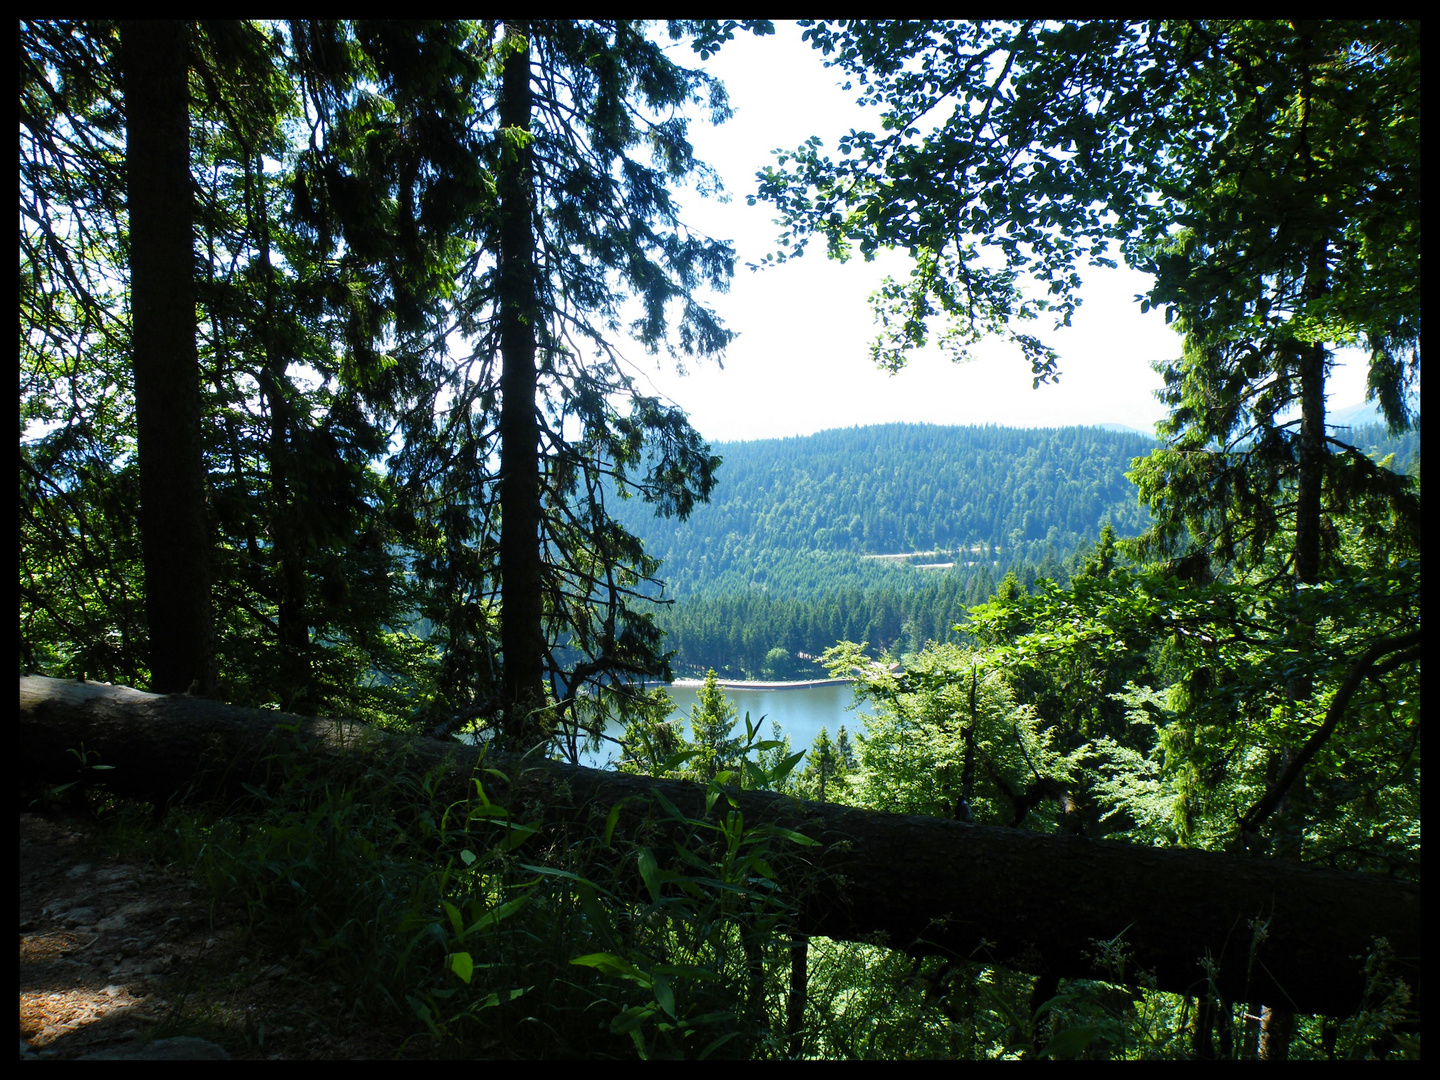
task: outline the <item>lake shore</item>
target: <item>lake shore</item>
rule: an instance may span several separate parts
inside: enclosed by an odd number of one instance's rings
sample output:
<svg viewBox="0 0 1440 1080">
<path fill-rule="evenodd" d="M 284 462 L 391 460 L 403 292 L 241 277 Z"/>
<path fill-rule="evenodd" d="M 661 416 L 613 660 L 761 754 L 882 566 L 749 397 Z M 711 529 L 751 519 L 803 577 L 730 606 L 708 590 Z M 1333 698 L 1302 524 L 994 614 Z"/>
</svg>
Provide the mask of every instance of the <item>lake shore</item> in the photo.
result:
<svg viewBox="0 0 1440 1080">
<path fill-rule="evenodd" d="M 762 681 L 737 681 L 717 680 L 717 685 L 723 689 L 743 690 L 774 691 L 795 690 L 851 683 L 853 679 L 845 678 L 826 678 L 817 680 L 768 682 Z M 700 688 L 706 684 L 704 679 L 679 678 L 668 684 L 656 684 L 688 689 Z"/>
</svg>

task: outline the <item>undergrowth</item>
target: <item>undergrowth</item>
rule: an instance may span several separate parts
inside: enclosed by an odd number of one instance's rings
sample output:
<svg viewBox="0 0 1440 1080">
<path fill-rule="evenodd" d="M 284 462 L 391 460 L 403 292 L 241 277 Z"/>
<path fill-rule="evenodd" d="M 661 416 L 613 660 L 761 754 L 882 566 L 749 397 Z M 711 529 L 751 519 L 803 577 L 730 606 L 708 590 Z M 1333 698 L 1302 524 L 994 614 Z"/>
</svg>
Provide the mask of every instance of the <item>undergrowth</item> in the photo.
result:
<svg viewBox="0 0 1440 1080">
<path fill-rule="evenodd" d="M 157 824 L 147 808 L 107 799 L 99 803 L 112 845 L 188 869 L 213 906 L 240 907 L 246 934 L 276 953 L 298 958 L 309 974 L 344 988 L 344 1005 L 389 1023 L 409 1017 L 418 1038 L 443 1052 L 506 1057 L 772 1057 L 783 1035 L 769 1031 L 784 949 L 775 945 L 791 911 L 774 884 L 776 850 L 812 843 L 798 834 L 748 825 L 733 799 L 735 774 L 722 773 L 710 784 L 705 815 L 692 819 L 659 795 L 648 807 L 664 843 L 624 839 L 614 833 L 621 807 L 602 808 L 604 829 L 539 827 L 496 799 L 509 780 L 499 769 L 477 767 L 462 800 L 441 797 L 438 773 L 379 759 L 342 779 L 293 753 L 272 760 L 276 782 L 239 805 L 170 809 Z"/>
<path fill-rule="evenodd" d="M 98 805 L 112 845 L 188 869 L 214 905 L 240 905 L 247 934 L 345 991 L 340 1006 L 414 1032 L 407 1047 L 446 1055 L 512 1058 L 983 1058 L 1180 1059 L 1193 1056 L 1196 1000 L 1146 989 L 1144 974 L 1129 972 L 1123 939 L 1095 944 L 1115 982 L 1067 981 L 1037 1002 L 1037 980 L 969 958 L 947 962 L 870 945 L 815 938 L 801 945 L 807 993 L 787 998 L 796 953 L 792 905 L 776 886 L 778 860 L 803 860 L 809 840 L 798 834 L 746 822 L 734 797 L 737 774 L 722 771 L 709 785 L 704 815 L 689 817 L 657 792 L 649 797 L 653 829 L 616 831 L 622 807 L 597 808 L 592 822 L 544 829 L 501 798 L 509 779 L 499 770 L 477 766 L 462 800 L 441 797 L 438 773 L 378 759 L 343 779 L 294 755 L 274 759 L 277 782 L 239 806 L 171 809 L 157 824 L 149 808 L 103 798 Z M 1396 1038 L 1413 1017 L 1406 986 L 1389 976 L 1381 949 L 1366 1011 L 1342 1024 L 1301 1017 L 1291 1049 L 1301 1057 L 1364 1057 L 1391 1048 L 1418 1057 L 1418 1039 Z M 1253 1043 L 1244 1009 L 1217 1014 L 1216 1037 L 1237 1058 Z M 795 760 L 776 756 L 768 768 L 745 762 L 748 786 L 778 785 Z M 683 763 L 683 752 L 657 767 L 668 771 Z"/>
</svg>

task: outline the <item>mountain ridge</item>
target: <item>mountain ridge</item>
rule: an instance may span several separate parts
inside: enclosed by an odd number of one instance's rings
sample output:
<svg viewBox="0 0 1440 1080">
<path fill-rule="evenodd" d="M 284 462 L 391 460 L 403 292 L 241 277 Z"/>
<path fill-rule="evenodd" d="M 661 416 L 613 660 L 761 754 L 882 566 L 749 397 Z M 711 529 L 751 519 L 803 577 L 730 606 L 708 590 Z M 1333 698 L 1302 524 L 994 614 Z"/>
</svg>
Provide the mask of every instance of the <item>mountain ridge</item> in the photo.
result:
<svg viewBox="0 0 1440 1080">
<path fill-rule="evenodd" d="M 1135 459 L 1158 445 L 1153 437 L 1089 427 L 1029 428 L 894 423 L 831 429 L 811 435 L 712 444 L 712 451 L 724 459 L 709 503 L 697 504 L 687 522 L 654 518 L 639 500 L 618 501 L 613 509 L 618 522 L 641 539 L 648 553 L 661 558 L 671 597 L 724 588 L 773 585 L 778 556 L 837 566 L 842 557 L 912 552 L 966 552 L 990 561 L 1012 559 L 1031 549 L 1037 562 L 1048 548 L 1057 559 L 1110 520 L 1121 535 L 1137 534 L 1149 520 L 1125 474 Z"/>
<path fill-rule="evenodd" d="M 618 520 L 659 560 L 665 598 L 678 601 L 653 613 L 675 651 L 675 671 L 698 676 L 711 667 L 731 678 L 816 676 L 808 660 L 839 639 L 869 641 L 873 648 L 906 652 L 948 635 L 967 607 L 987 600 L 1010 570 L 1025 591 L 1041 576 L 1065 583 L 1108 519 L 1119 536 L 1135 535 L 1148 525 L 1148 514 L 1126 476 L 1134 460 L 1160 444 L 1153 436 L 1092 426 L 1018 429 L 996 425 L 878 424 L 829 429 L 812 435 L 713 443 L 712 451 L 724 458 L 710 503 L 698 504 L 687 522 L 656 518 L 638 498 L 610 504 Z M 1396 451 L 1401 472 L 1418 448 L 1418 431 L 1394 441 L 1376 427 L 1355 430 L 1360 447 L 1375 457 Z"/>
</svg>

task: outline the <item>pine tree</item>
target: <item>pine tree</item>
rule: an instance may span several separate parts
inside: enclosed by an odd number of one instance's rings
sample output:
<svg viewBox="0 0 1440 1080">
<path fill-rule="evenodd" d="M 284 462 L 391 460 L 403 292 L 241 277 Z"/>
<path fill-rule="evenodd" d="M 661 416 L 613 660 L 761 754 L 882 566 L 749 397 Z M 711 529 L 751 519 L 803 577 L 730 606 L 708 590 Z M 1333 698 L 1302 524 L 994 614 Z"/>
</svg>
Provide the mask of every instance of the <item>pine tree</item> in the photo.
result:
<svg viewBox="0 0 1440 1080">
<path fill-rule="evenodd" d="M 839 769 L 835 746 L 823 724 L 807 755 L 804 769 L 797 782 L 800 788 L 808 798 L 821 802 L 831 802 Z"/>
<path fill-rule="evenodd" d="M 1361 498 L 1388 504 L 1396 529 L 1413 544 L 1419 529 L 1418 498 L 1407 485 L 1326 430 L 1325 390 L 1331 346 L 1363 341 L 1370 351 L 1369 388 L 1396 432 L 1410 424 L 1409 390 L 1419 376 L 1418 251 L 1398 238 L 1419 228 L 1419 29 L 1406 23 L 1351 24 L 1304 21 L 1240 23 L 1226 29 L 1224 58 L 1211 57 L 1215 80 L 1182 94 L 1183 108 L 1224 116 L 1224 127 L 1211 143 L 1179 148 L 1192 177 L 1185 190 L 1182 228 L 1152 251 L 1157 281 L 1148 303 L 1165 306 L 1186 336 L 1181 360 L 1164 368 L 1170 417 L 1160 426 L 1167 443 L 1133 474 L 1158 523 L 1139 551 L 1162 554 L 1189 543 L 1220 558 L 1259 562 L 1283 537 L 1295 581 L 1316 585 L 1340 535 L 1324 522 L 1332 511 Z"/>
<path fill-rule="evenodd" d="M 480 452 L 455 465 L 470 477 L 457 486 L 492 489 L 496 497 L 468 512 L 500 522 L 498 593 L 505 739 L 527 746 L 572 723 L 574 706 L 583 688 L 624 715 L 638 682 L 671 674 L 643 593 L 657 566 L 611 515 L 606 496 L 638 494 L 660 514 L 683 518 L 711 491 L 718 462 L 678 409 L 639 392 L 613 339 L 622 302 L 633 298 L 642 315 L 628 330 L 652 351 L 671 340 L 684 355 L 717 356 L 731 337 L 696 295 L 702 287 L 724 288 L 733 269 L 730 246 L 683 229 L 670 187 L 705 168 L 693 159 L 680 109 L 707 96 L 716 121 L 727 116 L 723 89 L 702 73 L 677 66 L 638 22 L 529 21 L 481 24 L 479 37 L 495 50 L 501 72 L 490 166 L 495 172 L 499 205 L 477 238 L 498 260 L 469 279 L 458 304 L 475 333 L 474 356 L 501 359 L 499 372 L 480 361 L 459 396 L 469 405 L 498 415 L 498 440 L 488 431 Z M 734 27 L 730 24 L 673 24 L 670 35 L 714 48 Z M 500 457 L 499 477 L 486 473 L 486 453 Z"/>
<path fill-rule="evenodd" d="M 25 671 L 145 685 L 149 671 L 141 550 L 134 511 L 140 500 L 134 459 L 133 362 L 121 280 L 125 187 L 125 118 L 115 77 L 120 69 L 118 28 L 112 23 L 30 20 L 20 26 L 20 415 L 20 597 L 21 661 Z"/>
<path fill-rule="evenodd" d="M 140 532 L 144 555 L 146 610 L 150 648 L 150 686 L 156 692 L 210 692 L 215 676 L 209 561 L 211 545 L 207 518 L 196 336 L 194 264 L 194 209 L 190 171 L 189 25 L 178 20 L 123 22 L 120 37 L 125 92 L 127 197 L 137 453 L 140 485 Z"/>
<path fill-rule="evenodd" d="M 836 737 L 834 746 L 837 765 L 837 775 L 844 776 L 854 772 L 857 767 L 855 756 L 846 727 L 842 724 L 839 728 Z"/>
<path fill-rule="evenodd" d="M 734 735 L 734 729 L 738 721 L 738 708 L 726 698 L 718 683 L 717 673 L 712 669 L 707 672 L 704 685 L 698 693 L 698 702 L 691 710 L 692 743 L 699 752 L 690 769 L 691 774 L 702 780 L 713 780 L 721 771 L 731 771 L 740 768 L 742 740 Z"/>
</svg>

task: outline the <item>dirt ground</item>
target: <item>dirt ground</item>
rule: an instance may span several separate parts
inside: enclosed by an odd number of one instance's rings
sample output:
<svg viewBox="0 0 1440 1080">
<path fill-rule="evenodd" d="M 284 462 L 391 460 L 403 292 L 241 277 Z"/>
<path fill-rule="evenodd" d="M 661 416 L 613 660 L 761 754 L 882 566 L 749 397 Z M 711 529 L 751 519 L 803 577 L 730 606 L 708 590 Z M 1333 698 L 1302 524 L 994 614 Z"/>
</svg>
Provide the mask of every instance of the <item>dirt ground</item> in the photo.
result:
<svg viewBox="0 0 1440 1080">
<path fill-rule="evenodd" d="M 394 1058 L 413 1028 L 386 1031 L 352 1013 L 342 986 L 317 983 L 294 969 L 290 957 L 267 955 L 244 940 L 242 914 L 234 910 L 212 912 L 204 896 L 177 869 L 124 861 L 107 852 L 95 825 L 80 818 L 19 814 L 20 1019 L 21 1059 L 76 1058 L 91 1054 L 138 1053 L 153 1040 L 188 1036 L 170 1048 L 195 1051 L 182 1056 L 223 1056 L 253 1060 Z"/>
</svg>

